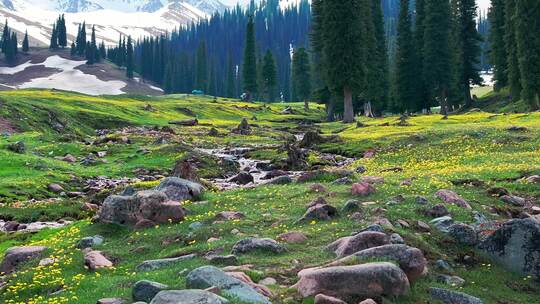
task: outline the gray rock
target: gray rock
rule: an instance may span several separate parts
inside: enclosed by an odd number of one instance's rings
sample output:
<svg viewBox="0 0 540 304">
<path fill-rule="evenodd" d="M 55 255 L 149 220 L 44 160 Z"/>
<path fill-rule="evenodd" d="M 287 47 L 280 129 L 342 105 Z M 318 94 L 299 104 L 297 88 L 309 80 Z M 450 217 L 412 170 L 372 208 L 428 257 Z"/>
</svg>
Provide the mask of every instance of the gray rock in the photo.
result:
<svg viewBox="0 0 540 304">
<path fill-rule="evenodd" d="M 524 219 L 518 219 L 509 221 L 480 243 L 479 247 L 492 258 L 510 270 L 527 275 L 532 275 L 540 279 L 540 221 L 533 218 L 528 218 Z"/>
<path fill-rule="evenodd" d="M 47 247 L 41 246 L 28 246 L 26 247 L 12 247 L 8 249 L 5 253 L 4 258 L 0 266 L 0 273 L 9 273 L 17 269 L 21 265 L 31 260 L 35 260 L 41 258 L 44 251 L 47 250 Z"/>
<path fill-rule="evenodd" d="M 266 238 L 266 239 L 251 238 L 247 238 L 239 241 L 233 246 L 232 250 L 232 254 L 243 254 L 248 253 L 259 250 L 261 251 L 275 253 L 281 253 L 286 251 L 286 248 L 274 240 Z"/>
<path fill-rule="evenodd" d="M 311 221 L 309 220 L 329 220 L 334 217 L 338 215 L 337 209 L 329 204 L 321 203 L 323 204 L 317 204 L 310 206 L 304 215 L 296 223 Z"/>
<path fill-rule="evenodd" d="M 465 280 L 462 278 L 458 276 L 453 276 L 441 274 L 437 276 L 437 281 L 455 287 L 460 287 L 464 285 L 465 284 Z"/>
<path fill-rule="evenodd" d="M 444 216 L 432 220 L 430 223 L 432 225 L 439 231 L 447 233 L 449 228 L 454 224 L 454 220 L 449 216 Z"/>
<path fill-rule="evenodd" d="M 120 298 L 104 298 L 97 301 L 97 304 L 123 304 L 127 302 L 124 299 Z"/>
<path fill-rule="evenodd" d="M 254 178 L 249 172 L 241 171 L 235 176 L 228 180 L 230 182 L 236 183 L 242 185 L 246 185 L 250 183 L 254 182 Z"/>
<path fill-rule="evenodd" d="M 466 293 L 457 292 L 440 288 L 436 288 L 432 287 L 433 288 L 429 288 L 429 293 L 432 298 L 439 300 L 446 304 L 483 304 L 482 300 L 478 298 L 465 294 Z"/>
<path fill-rule="evenodd" d="M 350 213 L 355 212 L 361 210 L 361 202 L 357 200 L 348 200 L 345 204 L 342 210 L 344 213 Z"/>
<path fill-rule="evenodd" d="M 264 183 L 264 184 L 271 185 L 281 185 L 290 184 L 294 181 L 293 180 L 290 176 L 285 175 L 283 176 L 279 176 L 272 179 Z"/>
<path fill-rule="evenodd" d="M 197 221 L 198 222 L 194 222 L 192 223 L 187 227 L 191 230 L 197 230 L 204 226 L 203 225 L 202 223 Z"/>
<path fill-rule="evenodd" d="M 90 248 L 92 247 L 101 245 L 103 243 L 104 239 L 102 236 L 96 235 L 97 236 L 90 237 L 86 237 L 79 240 L 77 244 L 77 248 L 81 249 Z"/>
<path fill-rule="evenodd" d="M 357 232 L 354 232 L 353 235 L 359 234 L 359 233 L 367 231 L 380 232 L 385 232 L 385 230 L 381 225 L 377 224 L 372 224 L 367 227 Z"/>
<path fill-rule="evenodd" d="M 507 204 L 520 207 L 524 206 L 526 204 L 526 200 L 523 198 L 517 196 L 511 195 L 505 195 L 500 198 L 500 199 Z"/>
<path fill-rule="evenodd" d="M 405 244 L 405 242 L 403 238 L 397 233 L 394 233 L 390 235 L 390 243 L 393 244 Z"/>
<path fill-rule="evenodd" d="M 238 258 L 234 255 L 221 256 L 217 255 L 212 255 L 205 258 L 212 264 L 223 265 L 229 266 L 238 265 Z"/>
<path fill-rule="evenodd" d="M 389 238 L 386 234 L 379 232 L 365 231 L 367 232 L 362 232 L 354 236 L 344 237 L 339 239 L 327 246 L 327 249 L 334 252 L 338 257 L 343 257 L 368 248 L 380 246 L 389 244 L 390 242 Z"/>
<path fill-rule="evenodd" d="M 229 303 L 229 301 L 213 293 L 203 290 L 173 290 L 169 291 L 162 291 L 157 294 L 149 304 L 225 304 Z"/>
<path fill-rule="evenodd" d="M 25 142 L 19 141 L 18 142 L 10 144 L 6 147 L 11 151 L 20 154 L 24 154 L 26 150 L 26 147 L 24 143 Z"/>
<path fill-rule="evenodd" d="M 453 269 L 450 264 L 446 261 L 440 259 L 435 262 L 435 267 L 439 270 L 445 271 L 448 272 L 453 272 Z"/>
<path fill-rule="evenodd" d="M 461 223 L 457 223 L 452 225 L 448 228 L 448 235 L 455 239 L 459 243 L 465 245 L 473 246 L 478 243 L 478 239 L 477 234 L 475 230 L 472 226 L 465 224 Z"/>
<path fill-rule="evenodd" d="M 445 216 L 450 214 L 450 213 L 446 207 L 447 206 L 445 206 L 441 204 L 437 204 L 426 210 L 425 212 L 427 216 L 436 218 Z"/>
<path fill-rule="evenodd" d="M 218 268 L 211 266 L 204 266 L 191 271 L 186 278 L 186 285 L 188 288 L 199 289 L 204 289 L 212 287 L 216 287 L 221 290 L 225 296 L 236 298 L 240 301 L 248 303 L 254 303 L 271 304 L 269 299 L 260 294 L 253 288 L 247 284 L 227 274 Z"/>
<path fill-rule="evenodd" d="M 138 301 L 149 302 L 160 292 L 168 288 L 168 286 L 163 284 L 146 280 L 142 280 L 135 283 L 132 290 L 132 296 L 134 301 Z"/>
<path fill-rule="evenodd" d="M 179 263 L 184 261 L 187 260 L 195 258 L 197 256 L 194 254 L 190 254 L 188 255 L 182 256 L 175 258 L 171 258 L 152 260 L 148 260 L 143 262 L 137 266 L 136 270 L 139 271 L 150 271 L 155 270 Z"/>
<path fill-rule="evenodd" d="M 415 201 L 417 204 L 422 205 L 427 205 L 429 202 L 430 201 L 426 198 L 422 196 L 416 196 Z"/>
<path fill-rule="evenodd" d="M 204 190 L 203 186 L 197 183 L 183 179 L 175 177 L 168 177 L 163 180 L 155 189 L 162 192 L 166 194 L 169 199 L 175 201 L 182 202 L 186 200 L 193 200 L 198 198 L 202 194 Z"/>
<path fill-rule="evenodd" d="M 57 194 L 63 192 L 64 190 L 64 189 L 61 185 L 54 183 L 52 183 L 48 185 L 47 188 L 50 192 L 57 193 Z"/>
</svg>

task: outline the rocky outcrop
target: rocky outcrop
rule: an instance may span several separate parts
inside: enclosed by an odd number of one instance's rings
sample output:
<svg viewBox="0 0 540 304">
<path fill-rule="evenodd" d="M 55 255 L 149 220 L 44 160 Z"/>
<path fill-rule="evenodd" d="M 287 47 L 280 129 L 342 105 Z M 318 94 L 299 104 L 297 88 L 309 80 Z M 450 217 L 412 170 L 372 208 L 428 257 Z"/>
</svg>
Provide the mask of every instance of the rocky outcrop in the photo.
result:
<svg viewBox="0 0 540 304">
<path fill-rule="evenodd" d="M 332 251 L 339 257 L 344 257 L 369 248 L 374 247 L 390 244 L 390 238 L 385 234 L 380 232 L 368 231 L 364 231 L 353 236 L 345 237 L 341 238 L 327 246 L 328 250 Z"/>
<path fill-rule="evenodd" d="M 162 192 L 166 194 L 169 199 L 175 201 L 182 202 L 186 200 L 194 200 L 198 198 L 202 194 L 204 190 L 203 186 L 197 183 L 188 180 L 182 179 L 175 177 L 167 177 L 154 189 Z"/>
<path fill-rule="evenodd" d="M 0 273 L 9 273 L 17 269 L 19 265 L 26 263 L 31 260 L 35 260 L 40 258 L 45 250 L 47 250 L 47 247 L 41 246 L 29 246 L 25 247 L 12 247 L 8 249 L 5 253 L 4 258 L 0 266 Z"/>
<path fill-rule="evenodd" d="M 168 286 L 163 284 L 146 280 L 142 280 L 135 283 L 132 290 L 132 297 L 134 301 L 150 302 L 158 293 L 168 288 Z"/>
<path fill-rule="evenodd" d="M 297 284 L 293 286 L 303 297 L 307 297 L 322 294 L 346 300 L 357 298 L 370 298 L 384 296 L 399 296 L 408 293 L 410 286 L 406 274 L 396 265 L 384 262 L 382 263 L 372 263 L 350 266 L 341 266 L 316 269 L 308 269 L 301 271 L 298 275 L 300 279 Z"/>
<path fill-rule="evenodd" d="M 469 203 L 456 193 L 450 190 L 443 189 L 438 191 L 437 191 L 435 195 L 445 203 L 454 204 L 460 207 L 468 209 L 472 209 L 472 208 Z"/>
<path fill-rule="evenodd" d="M 91 270 L 94 270 L 102 268 L 108 268 L 113 266 L 113 263 L 108 259 L 99 251 L 89 251 L 85 253 L 84 258 L 84 263 L 86 267 Z"/>
</svg>

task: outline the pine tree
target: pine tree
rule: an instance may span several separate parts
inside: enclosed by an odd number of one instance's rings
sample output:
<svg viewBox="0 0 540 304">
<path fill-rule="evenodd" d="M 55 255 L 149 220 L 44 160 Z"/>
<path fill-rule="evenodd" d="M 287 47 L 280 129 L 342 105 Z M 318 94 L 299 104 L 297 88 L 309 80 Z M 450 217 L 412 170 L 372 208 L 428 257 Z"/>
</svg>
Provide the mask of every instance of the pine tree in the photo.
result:
<svg viewBox="0 0 540 304">
<path fill-rule="evenodd" d="M 22 50 L 24 53 L 28 53 L 29 51 L 29 42 L 28 33 L 26 30 L 22 45 Z"/>
<path fill-rule="evenodd" d="M 416 65 L 415 72 L 417 76 L 415 90 L 417 102 L 417 108 L 421 109 L 425 109 L 429 112 L 433 103 L 430 99 L 430 95 L 427 88 L 423 73 L 424 69 L 424 40 L 425 30 L 426 8 L 426 0 L 416 0 L 416 7 L 414 39 L 415 47 Z"/>
<path fill-rule="evenodd" d="M 277 74 L 276 65 L 273 54 L 270 50 L 267 50 L 263 60 L 262 71 L 262 82 L 264 94 L 267 102 L 274 102 L 276 97 L 277 78 Z"/>
<path fill-rule="evenodd" d="M 388 103 L 389 93 L 388 86 L 389 88 L 389 71 L 388 52 L 385 29 L 383 13 L 380 0 L 371 0 L 372 6 L 372 19 L 374 26 L 374 32 L 376 40 L 376 48 L 374 56 L 374 62 L 376 62 L 374 77 L 375 81 L 371 84 L 375 89 L 372 97 L 376 107 L 381 110 L 386 107 Z"/>
<path fill-rule="evenodd" d="M 104 41 L 102 41 L 99 48 L 99 52 L 100 58 L 105 59 L 107 58 L 107 53 Z"/>
<path fill-rule="evenodd" d="M 441 114 L 448 115 L 448 95 L 451 83 L 451 58 L 452 54 L 450 48 L 450 33 L 451 21 L 450 4 L 448 0 L 431 0 L 426 2 L 424 27 L 425 26 L 424 38 L 423 61 L 423 72 L 425 84 L 430 94 L 430 98 L 438 101 L 441 107 Z"/>
<path fill-rule="evenodd" d="M 519 19 L 524 17 L 517 15 L 516 6 L 518 0 L 506 0 L 505 5 L 505 36 L 504 36 L 507 55 L 507 68 L 508 82 L 510 89 L 510 93 L 512 100 L 519 100 L 521 96 L 522 88 L 520 69 L 518 50 L 516 35 L 516 26 Z"/>
<path fill-rule="evenodd" d="M 336 95 L 343 96 L 343 110 L 344 108 L 343 120 L 346 124 L 354 121 L 353 95 L 359 95 L 365 87 L 366 65 L 367 51 L 365 47 L 366 34 L 362 17 L 366 15 L 362 10 L 371 9 L 370 6 L 364 6 L 365 2 L 360 0 L 345 0 L 341 1 L 323 1 L 323 13 L 324 17 L 323 28 L 323 57 L 326 75 L 326 80 Z"/>
<path fill-rule="evenodd" d="M 10 41 L 11 33 L 11 31 L 9 27 L 7 19 L 6 20 L 4 26 L 3 33 L 1 41 L 2 42 L 1 47 L 1 52 L 5 54 L 8 50 Z"/>
<path fill-rule="evenodd" d="M 379 105 L 381 108 L 384 103 L 383 98 L 387 89 L 380 81 L 386 76 L 382 74 L 381 56 L 386 57 L 386 49 L 380 51 L 375 31 L 375 26 L 373 18 L 373 0 L 362 0 L 360 5 L 367 9 L 362 9 L 363 15 L 361 18 L 363 23 L 364 33 L 364 40 L 366 56 L 365 63 L 365 75 L 366 75 L 364 91 L 361 97 L 363 97 L 364 115 L 368 117 L 374 117 L 374 113 L 373 108 L 375 104 Z"/>
<path fill-rule="evenodd" d="M 508 86 L 508 78 L 507 74 L 508 64 L 508 59 L 505 41 L 505 24 L 506 20 L 505 11 L 505 0 L 491 0 L 492 5 L 489 11 L 489 20 L 491 27 L 489 38 L 490 44 L 491 46 L 490 61 L 493 66 L 495 83 L 494 87 L 495 91 L 499 91 L 502 88 Z"/>
<path fill-rule="evenodd" d="M 518 49 L 519 65 L 521 73 L 521 81 L 523 89 L 521 97 L 530 104 L 532 110 L 536 110 L 540 109 L 540 39 L 539 35 L 540 31 L 540 2 L 536 0 L 517 0 L 515 24 L 517 45 Z"/>
<path fill-rule="evenodd" d="M 57 26 L 56 26 L 58 34 L 58 44 L 61 48 L 65 48 L 67 45 L 67 32 L 66 28 L 65 17 L 63 13 L 59 18 L 57 22 Z"/>
<path fill-rule="evenodd" d="M 196 89 L 206 92 L 209 88 L 209 83 L 208 79 L 209 77 L 209 73 L 207 57 L 207 52 L 206 43 L 203 41 L 201 41 L 197 50 L 197 67 L 196 82 L 197 86 Z"/>
<path fill-rule="evenodd" d="M 77 48 L 75 42 L 72 42 L 70 50 L 70 54 L 73 58 L 77 53 Z"/>
<path fill-rule="evenodd" d="M 248 101 L 252 101 L 252 98 L 256 95 L 258 91 L 257 76 L 257 67 L 256 48 L 255 33 L 253 17 L 250 17 L 247 25 L 246 34 L 246 43 L 244 51 L 243 72 L 243 84 L 245 93 L 247 94 L 246 99 Z"/>
<path fill-rule="evenodd" d="M 417 98 L 419 97 L 417 90 L 416 83 L 418 80 L 416 76 L 416 69 L 415 42 L 413 38 L 411 17 L 409 13 L 409 0 L 400 0 L 400 10 L 397 28 L 397 48 L 395 62 L 396 66 L 395 71 L 395 108 L 398 110 L 412 112 L 419 111 Z"/>
<path fill-rule="evenodd" d="M 128 36 L 128 38 L 126 48 L 126 76 L 131 79 L 134 77 L 134 52 L 132 40 L 131 36 Z"/>
<path fill-rule="evenodd" d="M 87 48 L 86 46 L 87 42 L 86 29 L 86 23 L 84 22 L 79 26 L 79 30 L 77 38 L 77 54 L 80 56 L 84 56 Z"/>
<path fill-rule="evenodd" d="M 11 64 L 15 63 L 17 55 L 17 38 L 16 33 L 12 32 L 10 37 L 8 38 L 7 39 L 7 44 L 6 49 L 5 56 L 7 63 Z"/>
<path fill-rule="evenodd" d="M 235 96 L 235 88 L 236 70 L 234 65 L 233 64 L 233 60 L 230 52 L 229 51 L 227 62 L 227 66 L 226 87 L 226 91 L 225 96 L 229 98 L 234 98 Z"/>
<path fill-rule="evenodd" d="M 58 32 L 56 26 L 56 24 L 54 24 L 52 29 L 50 41 L 50 47 L 48 47 L 52 50 L 58 49 Z"/>
<path fill-rule="evenodd" d="M 311 69 L 309 55 L 304 47 L 299 49 L 295 50 L 293 54 L 293 68 L 292 75 L 294 91 L 296 96 L 298 100 L 304 102 L 304 106 L 305 110 L 309 110 L 309 99 L 311 96 L 312 85 L 311 84 Z"/>
</svg>

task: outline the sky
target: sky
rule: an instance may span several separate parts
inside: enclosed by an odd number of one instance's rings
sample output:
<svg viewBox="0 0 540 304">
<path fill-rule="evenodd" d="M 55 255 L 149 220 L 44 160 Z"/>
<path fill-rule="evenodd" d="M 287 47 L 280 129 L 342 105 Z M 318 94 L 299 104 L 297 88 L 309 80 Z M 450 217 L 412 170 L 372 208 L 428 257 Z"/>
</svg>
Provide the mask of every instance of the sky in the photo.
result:
<svg viewBox="0 0 540 304">
<path fill-rule="evenodd" d="M 250 0 L 222 0 L 223 3 L 227 5 L 234 5 L 238 2 L 241 2 L 242 4 L 249 3 Z M 483 9 L 487 9 L 490 5 L 491 0 L 477 0 L 479 8 Z"/>
</svg>

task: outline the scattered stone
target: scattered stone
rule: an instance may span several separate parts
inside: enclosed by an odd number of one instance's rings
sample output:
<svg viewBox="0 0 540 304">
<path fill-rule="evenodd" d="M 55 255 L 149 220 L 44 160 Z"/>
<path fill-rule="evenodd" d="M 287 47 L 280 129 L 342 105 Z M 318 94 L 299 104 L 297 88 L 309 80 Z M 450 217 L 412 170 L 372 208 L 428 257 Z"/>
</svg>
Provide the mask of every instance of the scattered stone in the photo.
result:
<svg viewBox="0 0 540 304">
<path fill-rule="evenodd" d="M 69 163 L 74 163 L 78 160 L 73 156 L 74 155 L 68 154 L 64 156 L 61 160 Z"/>
<path fill-rule="evenodd" d="M 263 285 L 259 284 L 253 282 L 252 279 L 243 272 L 227 272 L 226 274 L 241 281 L 241 282 L 245 283 L 254 289 L 260 294 L 266 297 L 270 298 L 274 297 L 274 295 L 271 290 L 267 287 Z"/>
<path fill-rule="evenodd" d="M 258 282 L 258 284 L 265 286 L 268 286 L 277 285 L 277 281 L 273 278 L 269 277 L 267 277 Z"/>
<path fill-rule="evenodd" d="M 220 135 L 218 130 L 215 128 L 211 128 L 208 133 L 208 136 L 213 137 L 218 137 Z"/>
<path fill-rule="evenodd" d="M 376 192 L 376 188 L 371 184 L 366 182 L 359 182 L 361 183 L 356 183 L 352 185 L 351 193 L 354 195 L 363 196 L 368 196 Z"/>
<path fill-rule="evenodd" d="M 362 166 L 358 166 L 355 171 L 356 171 L 356 173 L 362 174 L 366 172 L 367 172 L 367 170 L 365 166 L 361 165 Z"/>
<path fill-rule="evenodd" d="M 199 123 L 197 119 L 189 119 L 189 120 L 171 121 L 168 123 L 170 124 L 182 126 L 197 126 Z"/>
<path fill-rule="evenodd" d="M 460 287 L 464 285 L 465 284 L 465 280 L 462 278 L 458 276 L 454 276 L 446 275 L 442 274 L 437 276 L 437 281 L 444 283 L 453 287 Z"/>
<path fill-rule="evenodd" d="M 242 302 L 253 303 L 271 304 L 268 298 L 259 293 L 252 287 L 246 283 L 236 278 L 229 275 L 216 267 L 210 266 L 204 266 L 191 271 L 186 278 L 186 285 L 188 288 L 203 289 L 214 286 L 220 289 L 224 295 L 235 298 Z"/>
<path fill-rule="evenodd" d="M 318 132 L 314 131 L 309 131 L 307 132 L 306 132 L 299 144 L 299 147 L 304 148 L 309 148 L 313 146 L 318 145 L 327 141 L 325 138 L 321 136 Z"/>
<path fill-rule="evenodd" d="M 526 200 L 523 198 L 517 196 L 511 195 L 505 195 L 500 198 L 503 202 L 504 202 L 508 204 L 521 207 L 525 205 L 526 204 Z"/>
<path fill-rule="evenodd" d="M 403 228 L 410 228 L 410 226 L 409 222 L 405 221 L 406 220 L 399 219 L 398 221 L 397 219 L 397 224 Z"/>
<path fill-rule="evenodd" d="M 90 270 L 94 270 L 102 268 L 108 268 L 113 266 L 113 263 L 109 260 L 99 251 L 88 251 L 84 256 L 84 263 Z"/>
<path fill-rule="evenodd" d="M 229 301 L 215 294 L 208 291 L 202 290 L 173 290 L 169 291 L 162 291 L 157 294 L 149 304 L 228 304 Z"/>
<path fill-rule="evenodd" d="M 436 218 L 444 216 L 451 214 L 450 213 L 446 207 L 442 204 L 438 204 L 426 210 L 425 213 L 427 216 Z"/>
<path fill-rule="evenodd" d="M 435 267 L 440 270 L 448 272 L 453 272 L 453 269 L 450 264 L 446 261 L 440 259 L 435 262 Z"/>
<path fill-rule="evenodd" d="M 446 304 L 483 304 L 483 302 L 478 298 L 468 295 L 464 293 L 448 290 L 440 288 L 431 287 L 429 289 L 429 293 L 432 298 L 441 301 Z"/>
<path fill-rule="evenodd" d="M 123 304 L 127 302 L 124 299 L 120 298 L 105 298 L 97 301 L 97 304 Z"/>
<path fill-rule="evenodd" d="M 534 176 L 530 176 L 525 180 L 529 183 L 538 183 L 536 184 L 540 183 L 540 175 L 532 175 Z"/>
<path fill-rule="evenodd" d="M 290 176 L 285 175 L 283 176 L 279 176 L 271 179 L 265 183 L 263 184 L 272 185 L 283 185 L 290 184 L 294 181 L 293 180 Z"/>
<path fill-rule="evenodd" d="M 254 178 L 250 173 L 245 171 L 241 171 L 235 176 L 228 180 L 230 182 L 236 183 L 242 185 L 246 185 L 254 182 Z"/>
<path fill-rule="evenodd" d="M 197 221 L 198 222 L 194 222 L 192 223 L 187 227 L 191 230 L 197 230 L 203 227 L 203 224 L 202 223 Z"/>
<path fill-rule="evenodd" d="M 292 231 L 290 232 L 289 232 L 278 235 L 277 240 L 280 241 L 291 244 L 296 244 L 303 243 L 307 242 L 308 239 L 306 235 L 301 232 L 296 231 Z"/>
<path fill-rule="evenodd" d="M 319 183 L 315 183 L 310 186 L 309 191 L 313 193 L 325 193 L 327 190 L 327 188 L 323 185 Z"/>
<path fill-rule="evenodd" d="M 360 302 L 359 304 L 377 304 L 377 302 L 376 302 L 372 299 L 367 299 L 365 300 Z"/>
<path fill-rule="evenodd" d="M 245 218 L 245 216 L 244 214 L 240 212 L 230 211 L 222 211 L 224 212 L 219 212 L 215 217 L 214 219 L 218 221 L 238 220 Z"/>
<path fill-rule="evenodd" d="M 510 195 L 510 192 L 506 189 L 502 187 L 492 187 L 487 190 L 487 194 L 491 196 L 495 196 L 499 197 L 507 195 Z"/>
<path fill-rule="evenodd" d="M 350 266 L 340 266 L 317 269 L 306 269 L 297 274 L 300 278 L 297 284 L 293 286 L 304 297 L 313 296 L 317 294 L 323 294 L 335 297 L 339 297 L 345 300 L 357 297 L 378 297 L 383 295 L 388 296 L 399 296 L 407 294 L 410 288 L 409 282 L 405 273 L 399 267 L 390 263 L 385 262 L 381 263 L 372 263 Z"/>
<path fill-rule="evenodd" d="M 377 224 L 372 224 L 367 227 L 361 230 L 359 233 L 368 231 L 379 232 L 384 233 L 385 230 L 381 225 Z"/>
<path fill-rule="evenodd" d="M 422 196 L 416 196 L 415 201 L 417 204 L 421 205 L 425 205 L 429 204 L 429 200 L 426 198 Z"/>
<path fill-rule="evenodd" d="M 197 256 L 194 254 L 188 254 L 190 255 L 186 255 L 174 258 L 170 258 L 153 260 L 148 260 L 143 262 L 136 267 L 136 270 L 140 272 L 149 271 L 151 271 L 163 268 L 191 259 L 195 258 Z"/>
<path fill-rule="evenodd" d="M 331 184 L 336 185 L 348 185 L 353 183 L 353 180 L 349 177 L 341 177 L 343 178 L 339 178 L 333 181 Z"/>
<path fill-rule="evenodd" d="M 238 126 L 238 127 L 232 130 L 232 132 L 237 134 L 244 135 L 249 135 L 251 132 L 251 127 L 249 124 L 247 119 L 245 118 L 243 118 L 241 122 Z"/>
<path fill-rule="evenodd" d="M 80 249 L 90 248 L 92 247 L 101 245 L 103 243 L 104 239 L 102 236 L 96 235 L 97 236 L 90 237 L 86 237 L 79 240 L 76 246 Z"/>
<path fill-rule="evenodd" d="M 166 194 L 170 200 L 181 202 L 188 200 L 194 200 L 198 198 L 203 193 L 204 187 L 197 183 L 182 179 L 174 177 L 170 177 L 164 179 L 155 189 L 162 192 Z"/>
<path fill-rule="evenodd" d="M 55 258 L 46 258 L 41 260 L 40 260 L 38 265 L 41 266 L 46 266 L 51 265 L 58 262 L 59 260 Z"/>
<path fill-rule="evenodd" d="M 42 255 L 44 251 L 49 248 L 42 246 L 28 246 L 26 247 L 12 247 L 6 250 L 4 255 L 4 259 L 0 265 L 0 273 L 9 273 L 17 269 L 18 266 L 31 260 L 39 259 Z"/>
<path fill-rule="evenodd" d="M 332 297 L 324 295 L 325 294 L 318 294 L 315 296 L 314 303 L 317 304 L 347 304 L 347 303 L 337 298 Z"/>
<path fill-rule="evenodd" d="M 151 228 L 156 226 L 157 224 L 153 221 L 146 219 L 142 219 L 138 221 L 137 222 L 134 226 L 135 229 L 138 230 L 143 230 Z"/>
<path fill-rule="evenodd" d="M 482 242 L 479 247 L 491 257 L 509 269 L 522 274 L 535 276 L 536 278 L 540 278 L 540 221 L 533 218 L 527 218 L 525 219 L 518 219 L 509 221 Z"/>
<path fill-rule="evenodd" d="M 24 143 L 25 142 L 19 141 L 8 145 L 7 148 L 9 150 L 15 153 L 22 154 L 24 154 L 26 150 L 26 147 Z"/>
<path fill-rule="evenodd" d="M 386 218 L 380 218 L 375 221 L 374 224 L 377 224 L 381 226 L 386 229 L 394 229 L 394 227 L 392 223 Z M 385 210 L 381 213 L 385 213 L 387 211 Z M 379 213 L 378 211 L 377 213 Z"/>
<path fill-rule="evenodd" d="M 390 243 L 393 244 L 405 244 L 405 240 L 397 233 L 394 233 L 390 235 Z"/>
<path fill-rule="evenodd" d="M 19 228 L 21 225 L 19 222 L 15 221 L 9 221 L 5 223 L 4 227 L 3 227 L 5 231 L 9 232 L 13 232 L 19 230 Z"/>
<path fill-rule="evenodd" d="M 234 266 L 239 264 L 238 258 L 234 255 L 221 256 L 217 255 L 212 255 L 205 257 L 211 264 L 217 265 Z"/>
<path fill-rule="evenodd" d="M 431 230 L 430 226 L 424 222 L 419 220 L 418 220 L 416 224 L 416 227 L 422 232 L 430 232 Z"/>
<path fill-rule="evenodd" d="M 251 238 L 247 238 L 240 241 L 235 244 L 232 249 L 232 254 L 243 254 L 248 253 L 259 250 L 266 252 L 277 253 L 281 253 L 286 251 L 287 249 L 274 240 L 266 238 L 266 239 Z"/>
<path fill-rule="evenodd" d="M 465 245 L 473 246 L 478 243 L 478 239 L 477 234 L 475 230 L 472 226 L 466 224 L 460 223 L 456 223 L 449 227 L 448 234 L 459 243 Z"/>
<path fill-rule="evenodd" d="M 454 220 L 450 217 L 448 216 L 444 216 L 432 220 L 430 223 L 432 225 L 438 230 L 444 233 L 448 233 L 450 227 L 454 224 Z"/>
<path fill-rule="evenodd" d="M 337 209 L 330 205 L 323 203 L 317 203 L 308 208 L 308 209 L 301 219 L 299 219 L 298 222 L 304 222 L 312 220 L 329 220 L 333 217 L 338 215 Z"/>
<path fill-rule="evenodd" d="M 380 184 L 384 183 L 384 179 L 383 177 L 375 176 L 365 176 L 360 179 L 362 183 L 376 184 Z"/>
<path fill-rule="evenodd" d="M 149 302 L 160 292 L 164 290 L 169 288 L 168 286 L 163 284 L 146 280 L 142 280 L 135 283 L 132 290 L 132 297 L 134 301 L 138 301 Z"/>
<path fill-rule="evenodd" d="M 412 186 L 413 180 L 415 179 L 411 178 L 407 178 L 401 182 L 400 185 L 401 186 L 403 187 Z"/>
<path fill-rule="evenodd" d="M 507 128 L 508 131 L 515 132 L 525 132 L 529 129 L 527 127 L 519 126 L 511 126 Z"/>
<path fill-rule="evenodd" d="M 351 200 L 347 201 L 342 209 L 343 212 L 345 213 L 349 213 L 356 212 L 360 210 L 361 210 L 361 202 L 360 202 L 356 200 Z"/>
<path fill-rule="evenodd" d="M 456 193 L 450 190 L 443 189 L 436 192 L 436 196 L 444 202 L 447 203 L 451 203 L 463 208 L 469 209 L 473 209 L 472 208 L 468 202 L 466 201 Z"/>
<path fill-rule="evenodd" d="M 379 232 L 366 231 L 360 233 L 353 236 L 341 238 L 327 246 L 328 250 L 332 251 L 339 257 L 343 257 L 368 248 L 389 244 L 390 242 L 389 238 L 386 234 Z"/>
<path fill-rule="evenodd" d="M 60 193 L 64 191 L 63 187 L 61 185 L 53 183 L 52 183 L 47 186 L 48 191 L 55 193 Z"/>
</svg>

